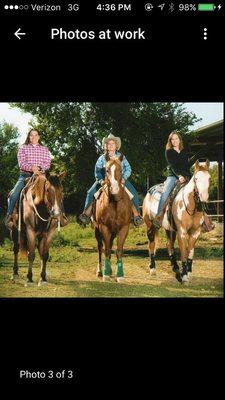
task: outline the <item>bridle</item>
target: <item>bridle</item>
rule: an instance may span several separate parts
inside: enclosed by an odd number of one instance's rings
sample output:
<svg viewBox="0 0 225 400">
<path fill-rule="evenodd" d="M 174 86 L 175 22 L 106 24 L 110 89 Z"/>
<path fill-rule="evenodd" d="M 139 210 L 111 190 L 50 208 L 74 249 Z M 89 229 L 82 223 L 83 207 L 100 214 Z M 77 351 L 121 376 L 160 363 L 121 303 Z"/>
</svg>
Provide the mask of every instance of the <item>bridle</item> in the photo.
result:
<svg viewBox="0 0 225 400">
<path fill-rule="evenodd" d="M 34 173 L 29 179 L 27 183 L 20 193 L 19 202 L 19 207 L 18 226 L 18 243 L 20 243 L 21 228 L 22 208 L 22 200 L 25 189 L 29 188 L 32 190 L 35 186 L 36 182 L 35 179 L 36 175 Z M 46 219 L 41 216 L 38 211 L 34 203 L 33 197 L 31 193 L 31 204 L 34 210 L 35 215 L 42 221 L 44 222 L 48 222 L 46 230 L 48 231 L 51 223 L 53 219 L 56 219 L 56 218 L 52 216 L 48 209 L 49 215 L 50 213 L 49 218 Z M 60 230 L 60 219 L 58 216 L 57 220 L 58 222 L 57 226 L 58 228 L 58 233 Z M 32 184 L 33 182 L 33 186 Z"/>
<path fill-rule="evenodd" d="M 187 204 L 185 203 L 184 194 L 184 190 L 186 186 L 186 184 L 182 189 L 182 197 L 184 204 L 186 212 L 191 216 L 193 216 L 195 214 L 197 207 L 197 206 L 200 202 L 202 205 L 203 211 L 205 211 L 205 205 L 201 202 L 198 189 L 196 183 L 196 178 L 195 176 L 197 172 L 195 172 L 193 176 L 194 186 L 194 201 L 195 205 L 194 210 L 188 210 Z"/>
</svg>

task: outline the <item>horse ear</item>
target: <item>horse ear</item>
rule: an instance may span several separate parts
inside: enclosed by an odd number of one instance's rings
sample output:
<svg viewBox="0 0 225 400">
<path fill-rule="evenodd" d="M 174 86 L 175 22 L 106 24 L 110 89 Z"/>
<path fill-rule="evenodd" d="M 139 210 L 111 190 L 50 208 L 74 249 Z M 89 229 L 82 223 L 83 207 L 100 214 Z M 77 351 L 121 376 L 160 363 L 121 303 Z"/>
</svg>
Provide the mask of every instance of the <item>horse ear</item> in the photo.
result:
<svg viewBox="0 0 225 400">
<path fill-rule="evenodd" d="M 67 171 L 65 171 L 61 172 L 58 176 L 59 180 L 61 181 L 65 178 L 66 172 Z"/>
<path fill-rule="evenodd" d="M 58 175 L 58 177 L 60 181 L 63 180 L 66 174 L 66 171 L 64 171 Z"/>
<path fill-rule="evenodd" d="M 48 180 L 50 176 L 50 173 L 47 169 L 45 172 L 45 176 L 47 180 Z"/>
<path fill-rule="evenodd" d="M 208 171 L 210 167 L 210 162 L 208 158 L 206 161 L 206 167 Z"/>
<path fill-rule="evenodd" d="M 110 159 L 108 152 L 106 152 L 105 157 L 106 161 L 108 162 Z"/>
<path fill-rule="evenodd" d="M 195 163 L 194 167 L 195 171 L 195 172 L 199 170 L 199 161 L 198 159 Z"/>
</svg>

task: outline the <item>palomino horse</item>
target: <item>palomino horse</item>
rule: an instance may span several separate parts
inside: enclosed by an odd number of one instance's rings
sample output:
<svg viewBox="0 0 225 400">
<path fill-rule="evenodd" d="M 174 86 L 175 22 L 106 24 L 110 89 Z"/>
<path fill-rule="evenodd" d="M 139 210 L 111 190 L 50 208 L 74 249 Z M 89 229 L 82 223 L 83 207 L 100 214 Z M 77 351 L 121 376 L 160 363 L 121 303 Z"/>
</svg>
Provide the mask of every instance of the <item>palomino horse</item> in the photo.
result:
<svg viewBox="0 0 225 400">
<path fill-rule="evenodd" d="M 65 175 L 65 171 L 58 176 L 56 175 L 49 175 L 48 177 L 43 174 L 32 177 L 32 182 L 24 191 L 24 195 L 22 200 L 21 221 L 21 230 L 19 235 L 20 223 L 17 224 L 16 217 L 14 219 L 14 225 L 11 234 L 12 239 L 14 243 L 13 252 L 14 250 L 14 263 L 12 281 L 15 282 L 15 280 L 18 276 L 18 253 L 20 249 L 26 251 L 27 251 L 29 264 L 27 278 L 27 285 L 33 283 L 32 274 L 32 268 L 35 256 L 36 239 L 41 261 L 41 270 L 40 279 L 38 285 L 41 286 L 42 284 L 47 282 L 46 271 L 46 266 L 49 256 L 49 248 L 56 228 L 60 221 L 62 200 L 62 190 L 61 181 Z"/>
<path fill-rule="evenodd" d="M 124 278 L 122 256 L 124 242 L 128 234 L 132 215 L 132 206 L 130 198 L 121 182 L 122 179 L 121 174 L 122 173 L 121 162 L 123 156 L 120 156 L 120 159 L 116 159 L 107 161 L 106 168 L 106 176 L 101 196 L 96 200 L 95 229 L 95 236 L 98 243 L 99 261 L 97 271 L 97 276 L 103 276 L 103 281 L 109 280 L 112 272 L 110 260 L 111 258 L 111 251 L 114 239 L 117 235 L 117 259 L 116 282 L 122 282 Z M 102 261 L 103 241 L 105 246 L 105 261 L 103 275 L 102 272 Z"/>
<path fill-rule="evenodd" d="M 172 267 L 177 280 L 181 282 L 188 281 L 192 268 L 195 244 L 201 232 L 201 228 L 204 220 L 202 202 L 207 202 L 209 195 L 210 176 L 209 171 L 209 160 L 202 162 L 196 161 L 194 173 L 191 179 L 178 193 L 173 202 L 172 209 L 172 214 L 176 227 L 175 231 L 169 222 L 166 211 L 165 213 L 162 225 L 166 230 L 168 251 Z M 143 205 L 143 217 L 147 227 L 147 233 L 149 241 L 150 271 L 150 275 L 155 274 L 156 269 L 155 258 L 155 243 L 156 231 L 152 223 L 156 214 L 159 200 L 149 193 L 146 194 Z M 176 229 L 177 231 L 178 242 L 181 254 L 182 268 L 181 273 L 174 253 L 174 244 L 176 237 Z"/>
</svg>

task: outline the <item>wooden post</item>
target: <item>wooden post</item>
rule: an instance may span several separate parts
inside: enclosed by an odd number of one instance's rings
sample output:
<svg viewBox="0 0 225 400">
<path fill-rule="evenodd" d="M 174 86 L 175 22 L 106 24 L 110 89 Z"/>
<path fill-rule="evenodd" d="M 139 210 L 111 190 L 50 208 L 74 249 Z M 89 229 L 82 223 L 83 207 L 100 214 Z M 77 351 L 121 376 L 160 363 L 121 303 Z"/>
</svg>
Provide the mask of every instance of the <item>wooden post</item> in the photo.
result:
<svg viewBox="0 0 225 400">
<path fill-rule="evenodd" d="M 217 196 L 217 200 L 222 200 L 222 161 L 218 161 L 218 187 Z M 218 203 L 217 204 L 217 215 L 222 214 L 222 210 L 223 208 L 220 202 Z M 218 217 L 218 222 L 222 222 L 222 217 Z"/>
</svg>

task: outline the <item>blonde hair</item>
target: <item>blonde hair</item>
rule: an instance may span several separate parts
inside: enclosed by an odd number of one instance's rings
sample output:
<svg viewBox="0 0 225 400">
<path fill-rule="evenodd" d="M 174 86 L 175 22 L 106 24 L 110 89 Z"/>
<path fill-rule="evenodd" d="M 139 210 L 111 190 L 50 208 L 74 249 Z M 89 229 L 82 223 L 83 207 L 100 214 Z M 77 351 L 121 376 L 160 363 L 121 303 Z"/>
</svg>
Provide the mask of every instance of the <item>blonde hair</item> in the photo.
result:
<svg viewBox="0 0 225 400">
<path fill-rule="evenodd" d="M 178 137 L 180 141 L 179 145 L 179 149 L 182 150 L 184 147 L 182 138 L 179 132 L 175 131 L 172 131 L 169 136 L 168 139 L 166 146 L 166 150 L 174 148 L 173 147 L 172 143 L 171 141 L 174 134 L 175 136 L 175 133 Z"/>
</svg>

